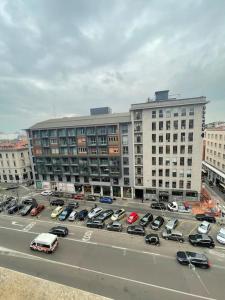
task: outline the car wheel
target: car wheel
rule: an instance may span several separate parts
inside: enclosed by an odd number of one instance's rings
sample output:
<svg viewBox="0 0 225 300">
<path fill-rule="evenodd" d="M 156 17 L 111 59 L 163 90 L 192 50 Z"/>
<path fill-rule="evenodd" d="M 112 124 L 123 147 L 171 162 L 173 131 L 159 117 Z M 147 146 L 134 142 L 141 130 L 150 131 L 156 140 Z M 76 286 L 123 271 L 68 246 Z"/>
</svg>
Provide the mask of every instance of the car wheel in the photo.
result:
<svg viewBox="0 0 225 300">
<path fill-rule="evenodd" d="M 210 245 L 209 248 L 211 249 L 215 247 L 214 245 Z"/>
<path fill-rule="evenodd" d="M 164 239 L 169 240 L 169 238 L 167 237 Z"/>
<path fill-rule="evenodd" d="M 180 238 L 179 242 L 182 243 L 185 241 L 181 239 Z"/>
</svg>

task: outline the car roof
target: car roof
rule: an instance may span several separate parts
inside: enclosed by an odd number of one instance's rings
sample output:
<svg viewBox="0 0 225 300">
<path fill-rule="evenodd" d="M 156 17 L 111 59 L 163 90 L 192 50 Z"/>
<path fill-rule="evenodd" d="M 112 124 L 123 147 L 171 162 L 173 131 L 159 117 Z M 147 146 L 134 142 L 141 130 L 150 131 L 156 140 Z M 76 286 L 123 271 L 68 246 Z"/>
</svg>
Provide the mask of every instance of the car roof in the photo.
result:
<svg viewBox="0 0 225 300">
<path fill-rule="evenodd" d="M 33 240 L 37 243 L 41 243 L 45 242 L 43 243 L 47 242 L 50 243 L 54 242 L 57 237 L 56 235 L 49 233 L 42 233 L 40 234 Z"/>
<path fill-rule="evenodd" d="M 208 226 L 209 224 L 209 222 L 205 221 L 203 221 L 200 225 Z"/>
<path fill-rule="evenodd" d="M 137 213 L 135 212 L 131 212 L 130 215 L 131 216 L 137 215 Z"/>
</svg>

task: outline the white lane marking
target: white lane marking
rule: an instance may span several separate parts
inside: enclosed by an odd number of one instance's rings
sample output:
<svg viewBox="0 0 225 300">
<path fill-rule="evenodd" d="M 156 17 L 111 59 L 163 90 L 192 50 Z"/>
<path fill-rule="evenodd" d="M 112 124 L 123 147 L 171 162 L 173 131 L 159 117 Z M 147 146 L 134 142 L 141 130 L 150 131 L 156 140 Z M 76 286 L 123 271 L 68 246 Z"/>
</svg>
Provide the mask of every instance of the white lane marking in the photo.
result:
<svg viewBox="0 0 225 300">
<path fill-rule="evenodd" d="M 23 227 L 24 225 L 18 223 L 14 221 L 13 220 L 12 225 L 21 226 Z"/>
<path fill-rule="evenodd" d="M 29 224 L 24 228 L 23 227 L 23 231 L 28 231 L 33 228 L 33 227 L 36 223 L 37 222 L 33 222 Z"/>
<path fill-rule="evenodd" d="M 199 295 L 185 292 L 180 290 L 170 288 L 154 284 L 146 282 L 134 280 L 134 279 L 124 277 L 108 273 L 82 267 L 81 266 L 73 265 L 57 261 L 48 259 L 42 257 L 38 257 L 34 255 L 27 254 L 27 256 L 32 257 L 41 261 L 43 261 L 47 262 L 51 264 L 55 264 L 75 269 L 97 274 L 110 277 L 113 278 L 130 282 L 137 284 L 144 285 L 150 287 L 167 291 L 173 293 L 175 293 L 188 296 L 206 300 L 217 300 L 214 298 L 212 298 Z M 25 254 L 22 252 L 16 251 L 16 253 Z"/>
<path fill-rule="evenodd" d="M 86 231 L 84 234 L 83 239 L 82 237 L 82 241 L 88 242 L 89 241 L 90 241 L 93 231 Z"/>
<path fill-rule="evenodd" d="M 119 249 L 120 250 L 124 250 L 126 248 L 117 246 L 111 246 L 111 248 Z"/>
</svg>

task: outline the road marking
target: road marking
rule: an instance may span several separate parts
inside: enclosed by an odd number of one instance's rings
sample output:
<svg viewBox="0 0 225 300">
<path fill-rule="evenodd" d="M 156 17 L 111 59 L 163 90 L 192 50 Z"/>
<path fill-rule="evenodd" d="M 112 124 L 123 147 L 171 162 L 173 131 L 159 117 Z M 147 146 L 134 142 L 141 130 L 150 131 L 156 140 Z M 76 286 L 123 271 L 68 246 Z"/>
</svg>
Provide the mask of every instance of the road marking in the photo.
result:
<svg viewBox="0 0 225 300">
<path fill-rule="evenodd" d="M 28 231 L 33 228 L 33 227 L 36 223 L 37 222 L 33 222 L 29 224 L 24 228 L 23 227 L 23 231 Z"/>
<path fill-rule="evenodd" d="M 126 248 L 117 246 L 111 246 L 111 248 L 119 249 L 120 250 L 124 250 Z"/>
<path fill-rule="evenodd" d="M 18 223 L 14 221 L 13 220 L 12 225 L 21 226 L 23 227 L 24 225 Z"/>
<path fill-rule="evenodd" d="M 73 265 L 53 260 L 48 259 L 41 257 L 37 257 L 37 256 L 13 250 L 11 251 L 15 251 L 15 253 L 24 255 L 25 254 L 25 256 L 34 258 L 36 260 L 47 262 L 51 264 L 55 264 L 79 270 L 80 271 L 88 272 L 97 274 L 125 281 L 150 287 L 153 288 L 167 291 L 173 293 L 179 294 L 206 300 L 217 300 L 214 298 L 208 297 L 190 293 L 179 290 L 166 287 L 146 282 L 136 280 L 129 278 L 124 277 L 108 273 L 82 267 L 77 265 Z"/>
<path fill-rule="evenodd" d="M 83 237 L 82 240 L 83 241 L 87 242 L 90 241 L 93 231 L 89 231 L 85 232 Z"/>
</svg>

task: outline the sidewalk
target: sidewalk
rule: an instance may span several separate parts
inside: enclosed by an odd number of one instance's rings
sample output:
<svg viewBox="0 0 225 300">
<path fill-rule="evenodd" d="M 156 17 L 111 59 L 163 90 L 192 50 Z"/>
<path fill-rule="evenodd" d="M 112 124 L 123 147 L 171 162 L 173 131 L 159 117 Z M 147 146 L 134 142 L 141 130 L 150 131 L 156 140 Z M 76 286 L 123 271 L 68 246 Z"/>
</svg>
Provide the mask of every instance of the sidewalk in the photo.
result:
<svg viewBox="0 0 225 300">
<path fill-rule="evenodd" d="M 1 299 L 8 300 L 46 300 L 64 299 L 81 300 L 110 300 L 110 299 L 74 288 L 63 285 L 53 282 L 42 279 L 29 275 L 4 268 L 0 267 L 0 275 Z"/>
</svg>

